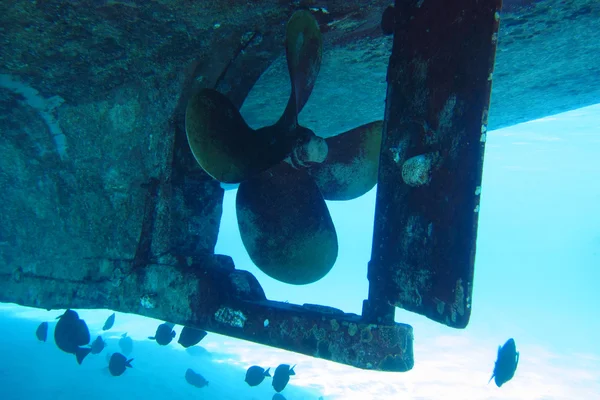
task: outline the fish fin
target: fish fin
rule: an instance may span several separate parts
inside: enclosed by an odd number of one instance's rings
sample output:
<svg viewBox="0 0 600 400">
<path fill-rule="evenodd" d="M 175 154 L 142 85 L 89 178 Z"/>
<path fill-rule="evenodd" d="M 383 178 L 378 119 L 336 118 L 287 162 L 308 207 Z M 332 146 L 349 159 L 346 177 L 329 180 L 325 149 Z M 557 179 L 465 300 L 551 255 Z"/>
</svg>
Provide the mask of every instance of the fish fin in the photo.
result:
<svg viewBox="0 0 600 400">
<path fill-rule="evenodd" d="M 156 337 L 152 336 L 148 336 L 148 339 L 155 340 L 156 340 Z"/>
<path fill-rule="evenodd" d="M 125 337 L 127 337 L 127 332 L 126 332 L 120 336 L 124 338 Z"/>
<path fill-rule="evenodd" d="M 271 376 L 270 372 L 269 374 L 270 368 L 267 368 L 264 373 L 264 376 L 271 377 Z"/>
<path fill-rule="evenodd" d="M 127 359 L 125 366 L 131 368 L 132 368 L 132 365 L 130 363 L 134 360 L 133 358 L 128 360 Z"/>
<path fill-rule="evenodd" d="M 171 333 L 171 337 L 174 338 L 176 335 L 175 331 L 172 331 Z"/>
<path fill-rule="evenodd" d="M 517 365 L 518 367 L 519 357 L 519 352 L 516 352 L 516 357 L 515 368 L 514 368 L 516 372 Z"/>
<path fill-rule="evenodd" d="M 78 364 L 80 364 L 81 365 L 84 358 L 91 352 L 91 348 L 87 347 L 78 347 L 75 353 L 75 355 L 77 359 Z"/>
</svg>

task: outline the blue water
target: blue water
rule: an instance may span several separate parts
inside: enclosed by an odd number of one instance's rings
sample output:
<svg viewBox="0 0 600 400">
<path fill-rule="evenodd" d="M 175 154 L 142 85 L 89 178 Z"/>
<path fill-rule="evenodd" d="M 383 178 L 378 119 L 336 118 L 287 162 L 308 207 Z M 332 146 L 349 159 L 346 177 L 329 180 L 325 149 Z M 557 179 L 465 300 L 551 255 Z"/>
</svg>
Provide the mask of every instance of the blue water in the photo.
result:
<svg viewBox="0 0 600 400">
<path fill-rule="evenodd" d="M 203 349 L 184 350 L 175 342 L 164 348 L 145 338 L 153 334 L 160 321 L 117 312 L 115 327 L 104 335 L 109 345 L 100 355 L 90 355 L 80 367 L 72 356 L 58 350 L 50 337 L 59 311 L 36 310 L 13 305 L 0 305 L 0 399 L 114 399 L 197 398 L 201 399 L 270 400 L 274 393 L 268 382 L 252 389 L 243 382 L 245 369 L 252 364 L 274 367 L 283 362 L 297 365 L 296 373 L 283 393 L 287 400 L 306 399 L 473 399 L 600 399 L 600 312 L 600 292 L 597 288 L 600 274 L 600 104 L 489 133 L 486 149 L 478 236 L 472 319 L 466 330 L 454 330 L 398 309 L 395 320 L 414 325 L 415 368 L 403 374 L 365 371 L 209 333 L 201 343 Z M 301 303 L 325 304 L 358 314 L 367 292 L 366 267 L 370 255 L 375 189 L 357 200 L 328 203 L 338 233 L 340 254 L 332 272 L 317 283 L 301 287 L 286 285 L 272 280 L 251 264 L 238 235 L 234 206 L 235 190 L 227 191 L 217 252 L 233 256 L 237 268 L 250 270 L 258 278 L 270 299 Z M 498 348 L 508 337 L 514 337 L 521 355 L 515 378 L 500 388 L 488 383 Z M 118 350 L 117 341 L 125 331 L 134 339 L 133 368 L 117 379 L 108 374 L 106 355 Z M 111 311 L 80 311 L 80 316 L 86 320 L 94 338 Z M 186 368 L 192 368 L 209 379 L 209 386 L 201 389 L 190 387 L 183 378 Z M 37 342 L 34 332 L 39 322 L 51 321 L 48 343 Z"/>
</svg>

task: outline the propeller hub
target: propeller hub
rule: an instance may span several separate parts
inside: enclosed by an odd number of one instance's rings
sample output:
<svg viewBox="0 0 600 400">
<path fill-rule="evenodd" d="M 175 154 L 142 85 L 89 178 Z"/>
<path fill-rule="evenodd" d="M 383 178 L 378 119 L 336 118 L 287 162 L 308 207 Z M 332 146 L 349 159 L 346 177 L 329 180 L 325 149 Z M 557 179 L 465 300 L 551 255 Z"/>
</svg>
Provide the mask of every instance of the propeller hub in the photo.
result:
<svg viewBox="0 0 600 400">
<path fill-rule="evenodd" d="M 313 163 L 323 163 L 327 157 L 328 151 L 328 146 L 324 138 L 322 138 L 313 134 L 309 138 L 298 145 L 293 149 L 291 160 L 294 167 L 306 167 Z"/>
</svg>

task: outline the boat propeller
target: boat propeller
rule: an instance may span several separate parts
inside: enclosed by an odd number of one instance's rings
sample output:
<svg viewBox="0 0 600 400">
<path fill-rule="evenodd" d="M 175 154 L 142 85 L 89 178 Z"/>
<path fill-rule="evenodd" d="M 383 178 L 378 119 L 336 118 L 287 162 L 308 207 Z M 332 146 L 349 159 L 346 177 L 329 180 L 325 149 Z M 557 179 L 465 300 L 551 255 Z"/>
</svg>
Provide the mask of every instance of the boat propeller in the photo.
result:
<svg viewBox="0 0 600 400">
<path fill-rule="evenodd" d="M 204 89 L 194 94 L 187 105 L 185 121 L 187 138 L 192 152 L 200 166 L 211 176 L 222 183 L 239 184 L 236 200 L 236 211 L 241 238 L 250 257 L 256 266 L 272 278 L 290 284 L 302 285 L 318 281 L 330 271 L 336 260 L 338 252 L 337 234 L 325 200 L 349 200 L 359 197 L 375 186 L 377 179 L 383 121 L 375 121 L 326 139 L 319 137 L 311 130 L 298 124 L 298 117 L 309 98 L 319 73 L 322 55 L 322 39 L 317 20 L 307 11 L 296 11 L 287 23 L 285 48 L 288 68 L 291 83 L 291 94 L 282 116 L 275 124 L 254 130 L 250 128 L 232 102 L 222 94 L 212 89 Z"/>
</svg>

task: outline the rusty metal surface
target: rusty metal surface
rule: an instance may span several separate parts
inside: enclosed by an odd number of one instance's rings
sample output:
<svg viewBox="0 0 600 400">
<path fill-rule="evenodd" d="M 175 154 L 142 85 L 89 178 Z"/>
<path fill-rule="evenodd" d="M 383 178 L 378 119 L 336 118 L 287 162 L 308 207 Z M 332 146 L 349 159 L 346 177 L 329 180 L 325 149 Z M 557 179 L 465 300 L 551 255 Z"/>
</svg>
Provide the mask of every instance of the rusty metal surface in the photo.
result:
<svg viewBox="0 0 600 400">
<path fill-rule="evenodd" d="M 0 301 L 48 309 L 79 308 L 91 309 L 104 308 L 166 320 L 173 323 L 204 329 L 212 332 L 292 351 L 365 369 L 402 372 L 413 368 L 413 328 L 403 324 L 367 324 L 359 316 L 328 307 L 307 304 L 303 306 L 267 300 L 264 291 L 254 276 L 247 271 L 236 270 L 230 257 L 219 255 L 206 255 L 199 263 L 185 266 L 151 264 L 142 268 L 117 262 L 101 263 L 106 276 L 85 281 L 63 279 L 31 273 L 18 268 L 0 277 Z M 92 261 L 84 267 L 93 268 Z"/>
<path fill-rule="evenodd" d="M 464 328 L 468 323 L 470 314 L 479 200 L 492 74 L 497 37 L 501 0 L 479 1 L 475 0 L 411 2 L 397 0 L 396 4 L 395 35 L 388 73 L 388 90 L 377 198 L 372 256 L 369 267 L 370 291 L 366 312 L 372 318 L 389 315 L 389 304 L 422 314 L 431 319 L 456 328 Z"/>
</svg>

